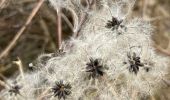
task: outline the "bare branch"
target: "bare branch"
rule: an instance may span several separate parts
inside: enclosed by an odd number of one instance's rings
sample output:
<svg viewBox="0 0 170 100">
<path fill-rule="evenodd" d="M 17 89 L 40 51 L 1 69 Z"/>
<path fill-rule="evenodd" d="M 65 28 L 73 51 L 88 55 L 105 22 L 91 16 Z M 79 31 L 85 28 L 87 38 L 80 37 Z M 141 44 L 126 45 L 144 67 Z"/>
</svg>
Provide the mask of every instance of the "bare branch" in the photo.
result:
<svg viewBox="0 0 170 100">
<path fill-rule="evenodd" d="M 61 48 L 62 40 L 62 27 L 61 14 L 61 9 L 59 7 L 57 10 L 57 36 L 58 40 L 57 41 L 59 49 Z"/>
<path fill-rule="evenodd" d="M 38 3 L 32 11 L 26 22 L 23 27 L 19 30 L 13 39 L 5 49 L 0 55 L 0 59 L 6 56 L 7 56 L 11 49 L 15 46 L 17 41 L 19 38 L 23 33 L 32 20 L 33 18 L 36 14 L 40 8 L 44 1 L 45 0 L 39 0 L 39 2 Z"/>
</svg>

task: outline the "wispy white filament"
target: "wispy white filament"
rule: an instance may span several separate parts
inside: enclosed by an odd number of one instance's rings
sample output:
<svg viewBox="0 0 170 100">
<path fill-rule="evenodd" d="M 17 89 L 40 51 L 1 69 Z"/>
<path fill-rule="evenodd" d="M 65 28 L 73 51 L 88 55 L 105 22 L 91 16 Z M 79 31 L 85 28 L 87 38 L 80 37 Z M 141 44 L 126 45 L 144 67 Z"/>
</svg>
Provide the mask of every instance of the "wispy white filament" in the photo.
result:
<svg viewBox="0 0 170 100">
<path fill-rule="evenodd" d="M 19 78 L 20 79 L 16 81 L 23 87 L 19 90 L 20 94 L 12 96 L 9 93 L 9 89 L 4 89 L 0 95 L 3 100 L 8 100 L 12 99 L 21 100 L 34 100 L 38 98 L 42 98 L 46 100 L 58 100 L 59 98 L 54 96 L 52 89 L 56 82 L 63 80 L 62 81 L 71 85 L 71 94 L 66 96 L 66 100 L 123 100 L 132 100 L 135 98 L 140 99 L 144 94 L 145 96 L 154 94 L 155 90 L 161 87 L 163 83 L 164 77 L 167 73 L 168 66 L 168 62 L 169 58 L 161 55 L 157 54 L 152 46 L 151 36 L 153 29 L 149 22 L 145 22 L 140 18 L 128 18 L 129 11 L 124 14 L 122 10 L 124 5 L 127 5 L 130 10 L 133 5 L 134 0 L 122 0 L 115 2 L 110 3 L 109 4 L 110 0 L 101 0 L 102 9 L 94 11 L 93 13 L 89 13 L 87 20 L 80 31 L 80 36 L 76 38 L 71 38 L 67 43 L 62 45 L 69 51 L 64 49 L 63 55 L 43 54 L 38 58 L 37 66 L 37 70 L 32 72 L 25 75 L 25 81 Z M 100 72 L 97 71 L 99 70 L 95 70 L 96 66 L 102 67 L 103 74 L 98 77 L 91 77 L 87 69 L 88 64 L 91 58 L 99 61 L 97 64 L 95 63 L 92 64 L 94 68 L 93 70 L 95 74 Z M 61 7 L 66 8 L 71 5 L 73 6 L 70 0 L 49 0 L 54 7 L 54 8 Z M 122 22 L 118 27 L 112 26 L 112 28 L 106 27 L 107 23 L 112 20 L 113 17 Z M 137 65 L 133 56 L 137 58 L 142 65 Z M 130 71 L 129 68 L 137 68 L 136 72 Z M 77 1 L 77 5 L 81 3 Z M 67 46 L 69 43 L 69 49 Z"/>
</svg>

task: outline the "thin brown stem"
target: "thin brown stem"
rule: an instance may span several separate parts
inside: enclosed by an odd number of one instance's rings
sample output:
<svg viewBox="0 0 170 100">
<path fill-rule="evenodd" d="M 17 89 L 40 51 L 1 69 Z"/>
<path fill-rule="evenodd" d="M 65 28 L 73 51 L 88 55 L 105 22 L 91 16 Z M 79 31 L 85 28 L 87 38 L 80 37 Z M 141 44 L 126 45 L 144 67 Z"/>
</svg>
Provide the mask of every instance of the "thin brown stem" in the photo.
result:
<svg viewBox="0 0 170 100">
<path fill-rule="evenodd" d="M 166 50 L 161 47 L 157 45 L 154 45 L 155 48 L 162 53 L 168 56 L 170 56 L 170 51 Z"/>
<path fill-rule="evenodd" d="M 8 80 L 7 79 L 1 72 L 0 74 L 0 78 L 4 80 Z"/>
<path fill-rule="evenodd" d="M 6 6 L 9 1 L 5 0 L 1 0 L 0 3 L 0 10 L 1 10 Z"/>
<path fill-rule="evenodd" d="M 72 24 L 65 14 L 62 13 L 61 17 L 62 15 L 62 17 L 65 21 L 71 30 L 73 31 L 73 25 Z"/>
<path fill-rule="evenodd" d="M 49 32 L 48 26 L 44 20 L 42 18 L 39 22 L 44 32 L 43 32 L 46 37 L 45 39 L 44 48 L 49 41 L 50 41 L 52 49 L 55 51 L 56 49 L 56 43 L 55 43 L 50 35 L 50 30 Z"/>
<path fill-rule="evenodd" d="M 4 81 L 0 80 L 0 85 L 6 88 L 7 88 L 11 87 L 6 83 Z"/>
<path fill-rule="evenodd" d="M 13 62 L 18 65 L 18 68 L 20 72 L 22 79 L 25 80 L 24 71 L 23 70 L 23 66 L 22 62 L 18 56 L 18 60 Z"/>
<path fill-rule="evenodd" d="M 144 0 L 142 1 L 143 5 L 143 9 L 142 16 L 144 18 L 146 18 L 146 12 L 147 8 L 148 0 Z"/>
<path fill-rule="evenodd" d="M 61 9 L 59 7 L 57 10 L 57 36 L 58 40 L 57 41 L 59 49 L 61 48 L 62 40 L 62 27 L 61 14 Z"/>
<path fill-rule="evenodd" d="M 36 14 L 40 8 L 44 1 L 45 0 L 39 0 L 39 2 L 38 3 L 32 11 L 28 18 L 26 22 L 21 29 L 20 29 L 12 40 L 2 53 L 0 55 L 0 59 L 6 56 L 7 56 L 10 51 L 16 44 L 18 40 L 23 33 L 27 27 L 31 22 L 33 18 Z"/>
<path fill-rule="evenodd" d="M 156 100 L 156 99 L 152 94 L 151 96 L 151 100 Z"/>
<path fill-rule="evenodd" d="M 133 88 L 132 93 L 131 99 L 134 100 L 138 100 L 138 91 L 134 89 Z"/>
<path fill-rule="evenodd" d="M 37 99 L 38 100 L 43 100 L 43 99 L 49 91 L 51 89 L 49 88 L 47 89 L 42 93 L 40 95 Z"/>
</svg>

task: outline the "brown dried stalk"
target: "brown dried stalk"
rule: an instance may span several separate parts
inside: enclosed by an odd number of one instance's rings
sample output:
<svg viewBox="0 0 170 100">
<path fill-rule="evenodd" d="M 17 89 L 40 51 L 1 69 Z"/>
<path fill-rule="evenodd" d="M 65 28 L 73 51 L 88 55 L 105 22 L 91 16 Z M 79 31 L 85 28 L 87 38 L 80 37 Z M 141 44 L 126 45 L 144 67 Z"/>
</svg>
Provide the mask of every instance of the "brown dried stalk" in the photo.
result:
<svg viewBox="0 0 170 100">
<path fill-rule="evenodd" d="M 61 9 L 59 7 L 57 10 L 57 36 L 58 40 L 57 38 L 58 48 L 61 49 L 62 39 L 62 27 L 61 14 Z"/>
<path fill-rule="evenodd" d="M 40 8 L 44 1 L 45 0 L 39 0 L 39 2 L 38 3 L 32 11 L 26 22 L 23 26 L 17 33 L 13 39 L 5 49 L 0 55 L 0 59 L 1 59 L 6 56 L 7 56 L 11 49 L 16 45 L 17 41 L 23 33 L 27 27 L 31 22 L 33 18 L 36 14 Z"/>
<path fill-rule="evenodd" d="M 159 45 L 154 45 L 155 48 L 160 52 L 168 56 L 170 56 L 170 51 L 167 50 L 162 48 L 163 47 L 157 46 Z"/>
<path fill-rule="evenodd" d="M 23 65 L 21 60 L 18 56 L 17 61 L 13 61 L 13 64 L 14 62 L 17 66 L 18 64 L 18 68 L 20 72 L 22 79 L 25 80 L 23 68 Z"/>
</svg>

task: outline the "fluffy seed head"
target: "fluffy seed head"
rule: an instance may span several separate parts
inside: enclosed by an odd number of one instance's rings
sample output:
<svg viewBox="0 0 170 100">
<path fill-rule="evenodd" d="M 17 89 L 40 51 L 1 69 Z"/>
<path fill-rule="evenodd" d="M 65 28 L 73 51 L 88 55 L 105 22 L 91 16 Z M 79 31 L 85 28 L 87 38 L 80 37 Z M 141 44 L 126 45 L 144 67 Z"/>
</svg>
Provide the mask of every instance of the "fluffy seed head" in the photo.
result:
<svg viewBox="0 0 170 100">
<path fill-rule="evenodd" d="M 104 75 L 104 69 L 105 69 L 103 65 L 100 64 L 100 60 L 98 59 L 96 59 L 90 58 L 90 62 L 85 65 L 87 65 L 86 70 L 86 72 L 90 73 L 89 77 L 96 78 L 97 78 Z"/>
<path fill-rule="evenodd" d="M 66 99 L 68 95 L 69 96 L 71 93 L 71 85 L 68 83 L 64 84 L 62 80 L 60 81 L 55 83 L 55 85 L 52 89 L 53 93 L 54 91 L 54 96 L 57 97 L 59 98 L 57 99 L 62 99 L 60 98 Z"/>
</svg>

